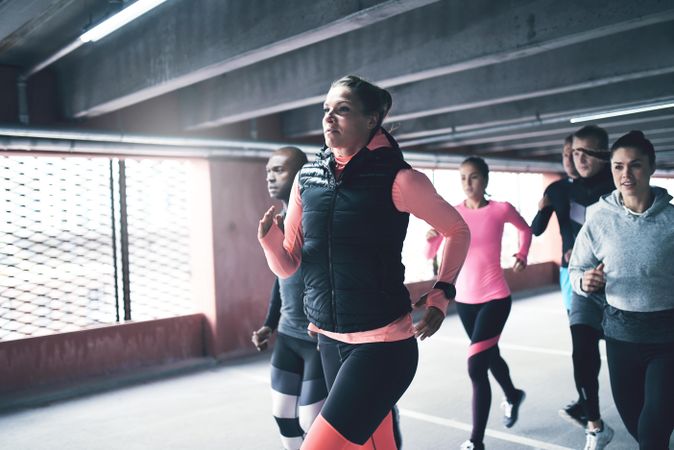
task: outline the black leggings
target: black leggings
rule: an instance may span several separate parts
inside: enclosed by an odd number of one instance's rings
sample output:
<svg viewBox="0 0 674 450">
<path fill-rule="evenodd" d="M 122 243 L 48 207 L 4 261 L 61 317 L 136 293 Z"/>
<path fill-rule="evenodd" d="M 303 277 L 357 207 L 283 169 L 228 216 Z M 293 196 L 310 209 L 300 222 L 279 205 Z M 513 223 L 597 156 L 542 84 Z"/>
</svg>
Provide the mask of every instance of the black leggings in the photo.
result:
<svg viewBox="0 0 674 450">
<path fill-rule="evenodd" d="M 642 344 L 606 339 L 607 353 L 612 393 L 617 408 L 623 422 L 629 432 L 638 442 L 640 450 L 665 450 L 669 448 L 670 438 L 674 429 L 674 343 L 662 344 Z"/>
<path fill-rule="evenodd" d="M 500 354 L 498 346 L 498 340 L 503 329 L 511 308 L 511 297 L 478 304 L 456 303 L 457 311 L 464 327 L 471 341 L 468 362 L 468 371 L 473 385 L 473 403 L 472 407 L 473 427 L 471 438 L 472 442 L 483 442 L 491 401 L 491 389 L 487 371 L 491 371 L 510 402 L 514 402 L 517 398 L 517 392 L 512 382 L 507 364 Z"/>
<path fill-rule="evenodd" d="M 411 383 L 416 371 L 418 360 L 418 347 L 414 337 L 402 341 L 360 344 L 347 344 L 319 335 L 320 352 L 329 393 L 321 413 L 327 422 L 349 441 L 360 445 L 364 445 L 380 424 L 394 409 L 395 405 Z M 396 434 L 395 439 L 398 449 L 400 445 L 400 437 L 394 426 L 390 433 Z"/>
<path fill-rule="evenodd" d="M 571 326 L 572 346 L 573 351 L 572 356 L 574 375 L 574 379 L 579 398 L 589 421 L 597 421 L 601 418 L 599 404 L 599 384 L 598 380 L 601 364 L 599 349 L 599 341 L 602 337 L 602 332 L 588 325 L 577 324 Z"/>
</svg>

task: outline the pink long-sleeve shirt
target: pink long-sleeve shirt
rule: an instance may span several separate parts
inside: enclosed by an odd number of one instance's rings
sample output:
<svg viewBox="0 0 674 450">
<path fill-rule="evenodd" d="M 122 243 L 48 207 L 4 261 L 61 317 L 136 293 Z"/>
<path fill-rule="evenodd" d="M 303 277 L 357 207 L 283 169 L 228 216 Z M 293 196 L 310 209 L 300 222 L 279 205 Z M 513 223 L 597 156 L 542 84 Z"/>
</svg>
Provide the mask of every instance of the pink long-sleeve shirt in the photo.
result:
<svg viewBox="0 0 674 450">
<path fill-rule="evenodd" d="M 500 262 L 502 236 L 505 223 L 512 223 L 518 230 L 520 247 L 518 252 L 515 256 L 526 263 L 532 237 L 532 233 L 527 223 L 510 203 L 506 202 L 490 201 L 485 207 L 475 209 L 467 208 L 463 203 L 455 206 L 468 225 L 472 237 L 470 246 L 463 270 L 459 274 L 456 284 L 456 302 L 477 304 L 507 297 L 511 293 L 506 281 Z M 433 238 L 429 240 L 426 255 L 432 257 L 439 247 L 441 239 Z"/>
<path fill-rule="evenodd" d="M 454 282 L 464 262 L 470 242 L 470 231 L 459 213 L 438 194 L 429 179 L 423 174 L 413 169 L 399 170 L 392 187 L 392 198 L 397 211 L 408 212 L 425 221 L 435 228 L 446 241 L 438 274 L 438 281 Z M 301 227 L 302 205 L 297 178 L 292 188 L 283 232 L 274 224 L 270 230 L 260 241 L 271 270 L 279 277 L 284 278 L 293 274 L 298 268 L 301 262 L 301 251 L 303 243 L 303 235 Z M 414 335 L 411 314 L 406 315 L 379 329 L 350 333 L 337 333 L 321 330 L 311 323 L 309 329 L 343 342 L 353 343 L 386 342 L 405 339 Z M 441 290 L 432 290 L 427 299 L 427 307 L 434 306 L 445 313 L 449 303 Z M 383 134 L 377 134 L 366 148 L 370 150 L 390 146 Z M 335 157 L 337 176 L 353 157 Z"/>
</svg>

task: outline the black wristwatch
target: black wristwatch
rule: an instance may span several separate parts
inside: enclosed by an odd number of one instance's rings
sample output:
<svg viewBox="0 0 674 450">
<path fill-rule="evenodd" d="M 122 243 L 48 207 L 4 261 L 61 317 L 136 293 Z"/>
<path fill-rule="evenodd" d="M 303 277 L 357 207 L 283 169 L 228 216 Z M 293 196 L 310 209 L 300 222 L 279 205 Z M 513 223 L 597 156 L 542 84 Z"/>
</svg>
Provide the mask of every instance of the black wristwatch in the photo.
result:
<svg viewBox="0 0 674 450">
<path fill-rule="evenodd" d="M 442 290 L 445 296 L 448 300 L 452 300 L 455 298 L 456 294 L 456 290 L 454 285 L 450 283 L 439 281 L 438 281 L 434 284 L 433 289 L 438 289 Z"/>
</svg>

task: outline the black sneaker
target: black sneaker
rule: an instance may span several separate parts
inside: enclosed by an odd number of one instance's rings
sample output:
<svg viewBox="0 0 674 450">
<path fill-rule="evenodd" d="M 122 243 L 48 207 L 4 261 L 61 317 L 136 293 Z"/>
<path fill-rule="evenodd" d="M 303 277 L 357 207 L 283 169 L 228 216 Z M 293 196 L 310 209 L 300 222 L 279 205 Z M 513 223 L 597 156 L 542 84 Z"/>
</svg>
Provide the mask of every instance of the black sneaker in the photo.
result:
<svg viewBox="0 0 674 450">
<path fill-rule="evenodd" d="M 516 390 L 518 397 L 512 404 L 506 399 L 504 399 L 500 406 L 504 409 L 503 423 L 506 428 L 511 428 L 517 421 L 519 408 L 526 396 L 525 392 L 522 390 Z"/>
<path fill-rule="evenodd" d="M 580 402 L 576 401 L 568 405 L 564 408 L 559 410 L 559 416 L 571 423 L 584 429 L 586 428 L 588 420 L 583 407 Z"/>
</svg>

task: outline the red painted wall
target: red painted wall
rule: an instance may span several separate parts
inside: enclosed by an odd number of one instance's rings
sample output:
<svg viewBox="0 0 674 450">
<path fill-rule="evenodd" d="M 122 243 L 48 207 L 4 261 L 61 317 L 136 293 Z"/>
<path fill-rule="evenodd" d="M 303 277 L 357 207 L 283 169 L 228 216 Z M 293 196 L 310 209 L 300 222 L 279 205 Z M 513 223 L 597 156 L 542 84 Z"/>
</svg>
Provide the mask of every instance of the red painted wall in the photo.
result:
<svg viewBox="0 0 674 450">
<path fill-rule="evenodd" d="M 506 280 L 512 292 L 514 293 L 532 289 L 541 288 L 546 286 L 559 284 L 559 266 L 553 262 L 546 263 L 534 264 L 530 265 L 522 272 L 516 273 L 509 269 L 504 270 Z"/>
<path fill-rule="evenodd" d="M 14 393 L 30 388 L 80 381 L 90 377 L 109 375 L 155 365 L 164 364 L 190 358 L 203 356 L 203 315 L 197 314 L 173 318 L 101 327 L 93 329 L 4 342 L 0 342 L 0 394 Z"/>
</svg>

